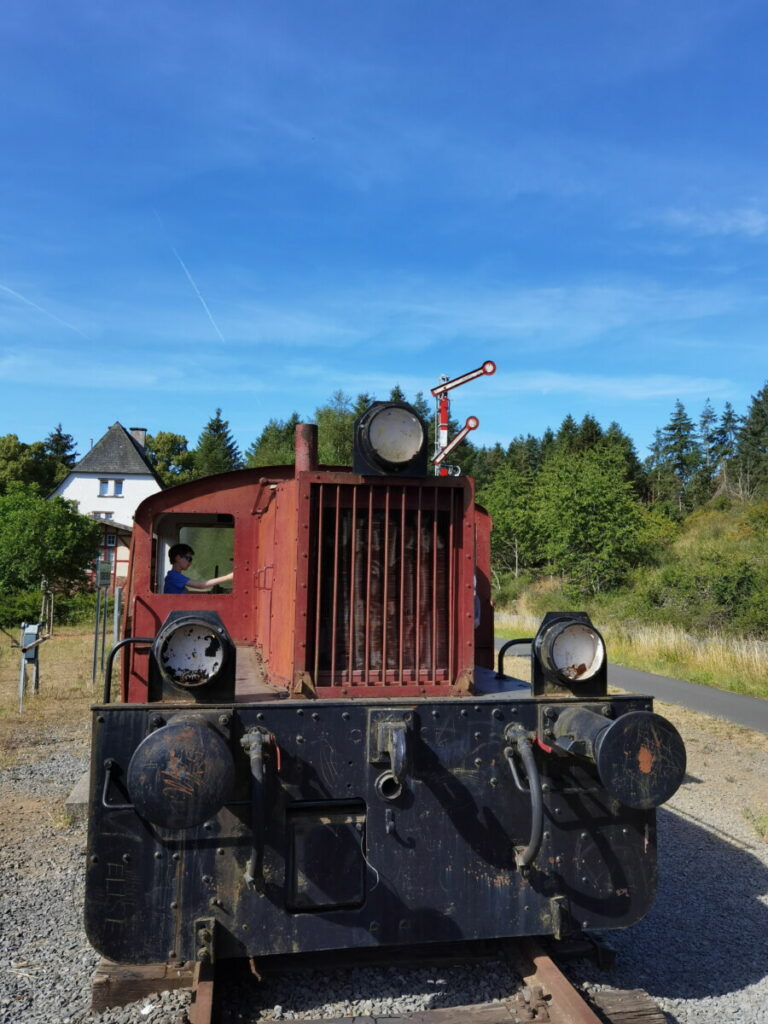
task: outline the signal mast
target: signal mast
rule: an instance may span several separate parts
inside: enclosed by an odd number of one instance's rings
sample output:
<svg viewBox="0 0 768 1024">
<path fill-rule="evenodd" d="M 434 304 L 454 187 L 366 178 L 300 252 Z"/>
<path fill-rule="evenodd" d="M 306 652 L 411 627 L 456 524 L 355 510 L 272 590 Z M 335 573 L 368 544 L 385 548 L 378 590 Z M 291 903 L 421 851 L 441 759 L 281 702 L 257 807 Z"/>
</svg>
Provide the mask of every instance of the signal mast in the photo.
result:
<svg viewBox="0 0 768 1024">
<path fill-rule="evenodd" d="M 444 459 L 452 453 L 468 434 L 479 426 L 479 418 L 470 415 L 466 420 L 465 424 L 452 440 L 448 440 L 450 409 L 449 391 L 478 377 L 495 374 L 496 364 L 489 359 L 478 368 L 451 380 L 446 374 L 441 376 L 439 385 L 430 390 L 436 401 L 436 411 L 435 452 L 432 462 L 435 467 L 435 476 L 460 476 L 460 467 L 446 464 Z"/>
</svg>

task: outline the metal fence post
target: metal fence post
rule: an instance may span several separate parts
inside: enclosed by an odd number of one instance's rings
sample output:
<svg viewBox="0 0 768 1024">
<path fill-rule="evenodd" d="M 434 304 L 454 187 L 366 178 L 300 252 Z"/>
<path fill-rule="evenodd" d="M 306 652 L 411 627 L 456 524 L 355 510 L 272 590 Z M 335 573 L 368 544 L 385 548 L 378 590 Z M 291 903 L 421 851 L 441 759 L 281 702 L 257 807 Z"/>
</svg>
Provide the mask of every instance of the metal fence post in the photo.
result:
<svg viewBox="0 0 768 1024">
<path fill-rule="evenodd" d="M 23 706 L 26 676 L 26 663 L 23 649 L 24 645 L 24 637 L 27 623 L 22 621 L 21 628 L 21 634 L 19 644 L 20 650 L 19 698 L 19 713 L 23 713 Z"/>
<path fill-rule="evenodd" d="M 122 609 L 122 587 L 116 587 L 114 591 L 113 624 L 113 646 L 117 644 L 119 637 L 120 622 Z"/>
<path fill-rule="evenodd" d="M 105 656 L 106 638 L 107 624 L 109 608 L 109 591 L 105 588 L 104 590 L 103 615 L 101 630 L 101 662 L 100 660 L 101 673 L 103 674 L 105 666 Z"/>
<path fill-rule="evenodd" d="M 100 626 L 101 606 L 101 589 L 97 587 L 96 596 L 95 625 L 94 632 L 93 658 L 92 669 L 92 682 L 95 687 L 97 676 L 98 654 L 99 626 Z"/>
</svg>

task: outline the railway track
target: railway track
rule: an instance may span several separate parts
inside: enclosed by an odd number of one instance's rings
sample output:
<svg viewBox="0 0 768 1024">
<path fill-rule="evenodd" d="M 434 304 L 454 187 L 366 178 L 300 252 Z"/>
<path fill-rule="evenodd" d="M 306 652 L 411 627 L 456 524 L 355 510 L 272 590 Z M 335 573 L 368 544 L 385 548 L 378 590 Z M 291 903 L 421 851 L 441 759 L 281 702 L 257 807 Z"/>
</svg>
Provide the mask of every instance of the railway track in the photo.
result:
<svg viewBox="0 0 768 1024">
<path fill-rule="evenodd" d="M 424 1010 L 401 1015 L 347 1016 L 333 1018 L 302 1019 L 302 1024 L 665 1024 L 666 1016 L 642 990 L 594 992 L 589 1000 L 571 984 L 554 957 L 535 941 L 529 940 L 509 940 L 484 947 L 484 952 L 447 950 L 444 955 L 424 957 L 407 950 L 404 955 L 421 966 L 432 965 L 446 967 L 473 959 L 504 958 L 519 981 L 504 1000 Z M 241 984 L 243 965 L 226 962 L 220 967 L 200 962 L 192 970 L 169 977 L 167 968 L 160 969 L 160 975 L 168 980 L 168 987 L 177 987 L 179 982 L 191 984 L 192 1000 L 188 1013 L 190 1024 L 219 1024 L 226 1019 L 228 986 Z M 104 997 L 105 966 L 99 972 L 102 984 L 98 1009 L 145 995 L 151 971 L 131 970 L 121 977 L 119 968 L 112 964 L 111 984 L 107 981 L 112 997 Z M 343 961 L 336 953 L 312 958 L 311 967 L 337 968 L 343 963 L 349 967 L 349 955 L 345 953 Z M 275 957 L 263 969 L 266 974 L 283 968 L 283 958 Z M 369 965 L 386 963 L 378 953 L 376 959 L 355 957 L 357 964 L 364 960 Z M 250 972 L 260 979 L 262 964 L 250 963 Z"/>
</svg>

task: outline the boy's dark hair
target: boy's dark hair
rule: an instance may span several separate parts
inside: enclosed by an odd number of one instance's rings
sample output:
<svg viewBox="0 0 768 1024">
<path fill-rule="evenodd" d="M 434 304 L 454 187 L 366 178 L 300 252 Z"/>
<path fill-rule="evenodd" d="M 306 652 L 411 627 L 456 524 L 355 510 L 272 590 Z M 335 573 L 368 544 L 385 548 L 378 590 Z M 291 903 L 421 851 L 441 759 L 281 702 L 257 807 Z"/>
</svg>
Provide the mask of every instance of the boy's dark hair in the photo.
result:
<svg viewBox="0 0 768 1024">
<path fill-rule="evenodd" d="M 168 552 L 169 560 L 173 565 L 175 559 L 180 556 L 194 555 L 194 551 L 189 545 L 182 543 L 172 545 Z"/>
</svg>

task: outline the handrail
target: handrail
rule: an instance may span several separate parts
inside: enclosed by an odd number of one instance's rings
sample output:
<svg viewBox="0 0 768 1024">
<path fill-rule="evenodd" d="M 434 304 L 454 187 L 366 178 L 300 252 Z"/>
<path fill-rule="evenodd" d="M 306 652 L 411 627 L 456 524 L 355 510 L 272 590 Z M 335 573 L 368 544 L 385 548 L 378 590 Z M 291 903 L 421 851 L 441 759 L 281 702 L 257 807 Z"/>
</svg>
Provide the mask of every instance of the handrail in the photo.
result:
<svg viewBox="0 0 768 1024">
<path fill-rule="evenodd" d="M 103 704 L 110 704 L 111 686 L 111 677 L 114 658 L 118 650 L 131 643 L 138 643 L 150 645 L 154 642 L 154 638 L 134 637 L 127 637 L 115 644 L 109 653 L 105 670 L 103 698 Z"/>
<path fill-rule="evenodd" d="M 514 645 L 527 644 L 532 644 L 535 638 L 517 638 L 506 641 L 499 650 L 498 657 L 498 664 L 497 668 L 496 679 L 501 679 L 505 678 L 503 670 L 503 660 L 507 650 Z"/>
</svg>

